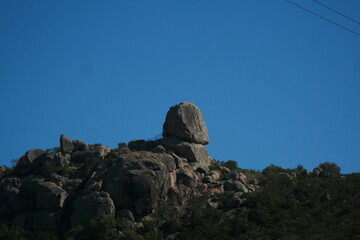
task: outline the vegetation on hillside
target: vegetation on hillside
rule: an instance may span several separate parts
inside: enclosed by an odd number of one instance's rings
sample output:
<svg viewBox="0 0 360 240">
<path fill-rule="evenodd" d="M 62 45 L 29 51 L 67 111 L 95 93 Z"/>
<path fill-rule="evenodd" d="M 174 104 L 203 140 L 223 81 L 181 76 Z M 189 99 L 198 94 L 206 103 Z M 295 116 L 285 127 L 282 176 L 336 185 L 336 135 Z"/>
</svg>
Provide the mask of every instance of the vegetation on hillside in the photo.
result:
<svg viewBox="0 0 360 240">
<path fill-rule="evenodd" d="M 317 176 L 308 172 L 300 165 L 294 169 L 284 169 L 275 165 L 271 165 L 256 175 L 261 176 L 260 182 L 261 190 L 245 194 L 245 200 L 239 207 L 226 212 L 212 207 L 208 204 L 206 196 L 194 199 L 187 209 L 183 217 L 177 221 L 157 222 L 145 222 L 140 227 L 136 227 L 121 220 L 107 217 L 94 219 L 86 226 L 79 226 L 72 229 L 65 234 L 61 239 L 70 240 L 74 239 L 101 240 L 130 239 L 136 240 L 148 239 L 159 240 L 164 239 L 169 235 L 179 240 L 192 239 L 217 239 L 225 240 L 260 239 L 266 240 L 279 239 L 295 240 L 310 239 L 318 240 L 323 239 L 349 239 L 353 240 L 360 239 L 360 172 L 346 175 L 340 175 L 340 169 L 336 164 L 327 162 L 319 165 L 323 172 Z M 1 224 L 0 229 L 0 240 L 10 239 L 28 239 L 28 234 L 23 230 Z M 250 171 L 237 168 L 236 161 L 230 161 L 219 163 L 213 168 L 226 167 L 234 171 Z M 54 240 L 59 239 L 48 233 L 44 233 L 37 239 L 48 240 Z M 218 197 L 226 198 L 228 193 L 220 193 Z"/>
</svg>

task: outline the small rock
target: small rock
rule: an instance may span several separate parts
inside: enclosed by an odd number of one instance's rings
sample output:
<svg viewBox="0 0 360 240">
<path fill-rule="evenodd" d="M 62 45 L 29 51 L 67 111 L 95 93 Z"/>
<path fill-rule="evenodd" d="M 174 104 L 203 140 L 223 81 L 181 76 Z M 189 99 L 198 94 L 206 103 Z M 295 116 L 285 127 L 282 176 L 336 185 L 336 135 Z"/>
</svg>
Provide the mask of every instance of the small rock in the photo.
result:
<svg viewBox="0 0 360 240">
<path fill-rule="evenodd" d="M 224 183 L 224 190 L 227 191 L 242 192 L 246 192 L 244 193 L 248 192 L 248 190 L 243 184 L 238 181 L 229 180 Z"/>
<path fill-rule="evenodd" d="M 223 174 L 227 174 L 231 172 L 232 171 L 228 168 L 223 166 L 220 166 L 220 170 L 221 170 Z"/>
<path fill-rule="evenodd" d="M 161 145 L 157 145 L 153 150 L 154 153 L 166 153 L 166 149 Z"/>
</svg>

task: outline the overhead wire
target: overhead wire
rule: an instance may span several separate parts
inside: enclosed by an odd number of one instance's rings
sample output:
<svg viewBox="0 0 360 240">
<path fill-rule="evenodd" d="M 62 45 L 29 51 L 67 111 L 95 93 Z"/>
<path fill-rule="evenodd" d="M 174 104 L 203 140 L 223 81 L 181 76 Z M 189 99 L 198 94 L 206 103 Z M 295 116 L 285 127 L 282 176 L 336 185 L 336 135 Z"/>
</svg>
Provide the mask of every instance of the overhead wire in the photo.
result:
<svg viewBox="0 0 360 240">
<path fill-rule="evenodd" d="M 359 33 L 348 28 L 335 22 L 312 11 L 296 3 L 289 0 L 284 0 L 286 1 L 301 9 L 310 13 L 318 17 L 335 25 L 343 29 L 356 35 L 360 37 L 360 33 Z"/>
<path fill-rule="evenodd" d="M 317 0 L 313 0 L 313 1 L 322 6 L 342 16 L 358 24 L 360 24 L 360 22 L 340 12 L 335 9 L 332 8 Z"/>
</svg>

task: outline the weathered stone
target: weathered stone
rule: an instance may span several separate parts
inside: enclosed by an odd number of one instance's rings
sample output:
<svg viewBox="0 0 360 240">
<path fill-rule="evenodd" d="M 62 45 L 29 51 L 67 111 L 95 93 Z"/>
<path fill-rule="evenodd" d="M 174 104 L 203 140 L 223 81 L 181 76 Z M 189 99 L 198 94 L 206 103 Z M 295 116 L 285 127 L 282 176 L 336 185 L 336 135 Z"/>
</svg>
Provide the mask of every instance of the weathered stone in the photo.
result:
<svg viewBox="0 0 360 240">
<path fill-rule="evenodd" d="M 152 151 L 155 153 L 166 153 L 166 149 L 161 145 L 157 145 Z"/>
<path fill-rule="evenodd" d="M 60 167 L 64 167 L 69 165 L 70 163 L 70 161 L 71 155 L 67 153 L 63 154 L 62 154 L 59 152 L 55 154 L 54 163 L 55 161 L 56 166 Z"/>
<path fill-rule="evenodd" d="M 227 174 L 231 172 L 229 168 L 222 166 L 220 166 L 220 169 L 223 174 Z"/>
<path fill-rule="evenodd" d="M 224 190 L 227 191 L 242 192 L 246 192 L 244 193 L 248 192 L 248 190 L 243 184 L 238 181 L 229 180 L 229 181 L 224 182 Z"/>
<path fill-rule="evenodd" d="M 113 160 L 110 162 L 106 172 L 102 177 L 105 191 L 109 192 L 114 201 L 116 206 L 120 209 L 129 209 L 137 216 L 142 216 L 151 213 L 157 205 L 160 195 L 168 190 L 164 185 L 169 171 L 175 169 L 175 163 L 170 155 L 147 152 L 132 152 L 134 153 L 122 155 L 118 158 Z"/>
<path fill-rule="evenodd" d="M 19 161 L 18 166 L 25 167 L 30 167 L 34 161 L 34 160 L 38 158 L 44 154 L 46 153 L 43 150 L 39 149 L 34 149 L 26 152 L 24 156 L 19 159 Z"/>
<path fill-rule="evenodd" d="M 177 166 L 176 167 L 176 163 L 174 159 L 171 155 L 165 154 L 160 154 L 157 156 L 157 160 L 158 158 L 167 168 L 169 172 L 171 172 L 175 170 Z"/>
<path fill-rule="evenodd" d="M 0 216 L 6 213 L 8 214 L 12 214 L 22 209 L 22 204 L 19 197 L 19 192 L 18 188 L 20 187 L 21 182 L 19 178 L 12 177 L 10 178 L 6 178 L 1 180 L 0 185 Z"/>
<path fill-rule="evenodd" d="M 234 180 L 238 180 L 243 184 L 247 184 L 247 180 L 246 180 L 247 178 L 245 174 L 238 172 L 230 172 L 226 177 L 228 178 L 226 179 Z"/>
<path fill-rule="evenodd" d="M 73 150 L 73 141 L 68 137 L 63 134 L 61 134 L 60 139 L 60 146 L 61 152 L 66 153 L 71 153 Z"/>
<path fill-rule="evenodd" d="M 71 157 L 70 161 L 74 163 L 83 163 L 86 161 L 91 160 L 95 162 L 99 162 L 104 159 L 103 149 L 96 149 L 95 150 L 83 151 L 78 151 L 71 155 Z"/>
<path fill-rule="evenodd" d="M 190 165 L 195 171 L 201 174 L 207 174 L 209 170 L 208 165 L 207 163 L 197 162 L 191 162 Z"/>
<path fill-rule="evenodd" d="M 131 181 L 132 191 L 133 205 L 134 213 L 137 215 L 146 215 L 152 212 L 152 211 L 156 206 L 159 199 L 159 193 L 157 188 L 155 172 L 150 170 L 133 170 L 129 173 L 131 173 Z"/>
<path fill-rule="evenodd" d="M 147 141 L 140 139 L 135 139 L 137 140 L 133 140 L 128 143 L 128 147 L 132 150 L 134 150 L 151 151 L 155 146 L 155 145 L 154 141 Z"/>
<path fill-rule="evenodd" d="M 213 181 L 218 181 L 221 177 L 221 173 L 217 170 L 211 170 L 209 173 L 209 175 Z"/>
<path fill-rule="evenodd" d="M 71 224 L 73 227 L 79 225 L 84 225 L 88 223 L 92 219 L 97 217 L 106 216 L 115 217 L 115 206 L 112 199 L 108 193 L 104 192 L 91 192 L 77 198 L 74 202 L 72 208 L 73 206 L 73 212 L 71 216 Z"/>
<path fill-rule="evenodd" d="M 54 159 L 55 155 L 54 153 L 49 153 L 47 152 L 34 159 L 32 165 L 33 169 L 41 170 L 40 171 L 40 172 L 44 171 L 47 167 L 48 166 L 54 163 Z M 37 172 L 39 172 L 38 170 Z"/>
<path fill-rule="evenodd" d="M 50 182 L 44 182 L 32 180 L 28 180 L 23 183 L 20 189 L 20 193 L 24 199 L 26 199 L 28 203 L 28 206 L 38 209 L 59 209 L 63 207 L 64 202 L 68 195 L 66 191 L 59 186 L 54 183 Z"/>
<path fill-rule="evenodd" d="M 175 161 L 177 168 L 184 168 L 184 167 L 189 165 L 187 159 L 185 158 L 180 157 L 175 154 L 176 153 L 171 153 L 171 154 Z"/>
<path fill-rule="evenodd" d="M 72 141 L 73 145 L 73 150 L 74 152 L 79 151 L 84 151 L 89 149 L 89 148 L 88 144 L 82 141 L 78 140 L 74 140 Z"/>
<path fill-rule="evenodd" d="M 181 169 L 177 169 L 176 172 L 177 183 L 182 184 L 188 187 L 192 187 L 195 186 L 198 179 L 198 178 L 192 169 L 188 168 L 183 168 Z"/>
<path fill-rule="evenodd" d="M 54 183 L 55 183 L 62 188 L 67 192 L 71 192 L 75 189 L 81 184 L 82 180 L 80 179 L 70 179 L 66 177 L 57 174 L 53 174 Z"/>
<path fill-rule="evenodd" d="M 201 163 L 205 165 L 210 165 L 212 162 L 211 158 L 209 157 L 208 152 L 206 146 L 199 144 L 185 142 L 181 140 L 174 137 L 170 137 L 165 139 L 160 140 L 160 141 L 165 147 L 169 148 L 175 152 L 175 153 L 180 155 L 184 157 L 190 162 L 197 162 Z"/>
<path fill-rule="evenodd" d="M 247 176 L 246 179 L 247 183 L 255 185 L 259 185 L 260 181 L 259 183 L 259 179 L 253 176 Z"/>
<path fill-rule="evenodd" d="M 165 122 L 163 126 L 163 136 L 166 137 L 174 136 L 180 139 L 193 143 L 204 144 L 208 144 L 210 140 L 209 139 L 208 132 L 203 116 L 201 112 L 197 106 L 189 102 L 184 102 L 182 103 L 171 107 L 166 116 Z"/>
</svg>

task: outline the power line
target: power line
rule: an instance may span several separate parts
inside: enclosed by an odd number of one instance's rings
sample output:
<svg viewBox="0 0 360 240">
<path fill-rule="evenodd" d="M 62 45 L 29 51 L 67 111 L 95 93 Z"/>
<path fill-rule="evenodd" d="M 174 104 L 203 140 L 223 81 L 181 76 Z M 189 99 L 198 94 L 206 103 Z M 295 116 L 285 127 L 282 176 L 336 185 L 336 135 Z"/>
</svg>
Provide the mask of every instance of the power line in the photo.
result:
<svg viewBox="0 0 360 240">
<path fill-rule="evenodd" d="M 328 6 L 317 0 L 313 0 L 313 1 L 322 6 L 342 16 L 358 24 L 360 24 L 360 22 L 340 12 L 335 9 L 332 8 Z"/>
<path fill-rule="evenodd" d="M 335 25 L 339 27 L 356 35 L 360 37 L 360 33 L 354 31 L 333 21 L 314 12 L 300 5 L 289 0 L 284 0 L 296 6 L 301 9 L 310 13 L 318 17 Z"/>
</svg>

